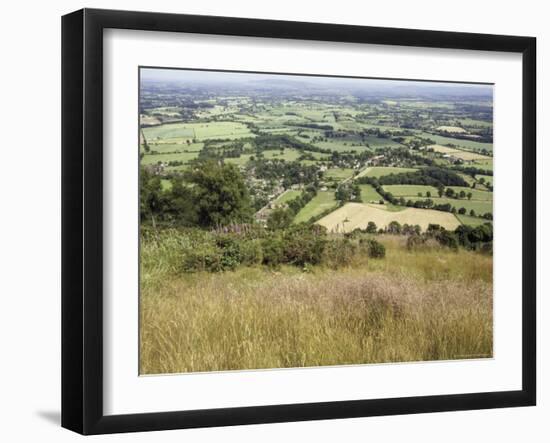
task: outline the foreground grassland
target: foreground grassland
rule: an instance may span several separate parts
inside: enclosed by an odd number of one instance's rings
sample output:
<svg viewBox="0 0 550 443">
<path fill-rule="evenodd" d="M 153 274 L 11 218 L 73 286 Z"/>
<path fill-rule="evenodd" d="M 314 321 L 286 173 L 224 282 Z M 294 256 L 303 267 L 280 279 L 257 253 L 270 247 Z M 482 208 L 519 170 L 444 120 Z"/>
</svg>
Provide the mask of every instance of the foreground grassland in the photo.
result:
<svg viewBox="0 0 550 443">
<path fill-rule="evenodd" d="M 492 356 L 492 257 L 461 249 L 456 252 L 432 245 L 420 250 L 408 251 L 405 237 L 380 236 L 388 251 L 385 259 L 371 259 L 337 270 L 316 266 L 305 272 L 296 267 L 243 267 L 231 272 L 213 273 L 180 273 L 178 249 L 175 242 L 142 241 L 140 319 L 140 374 L 272 368 L 460 359 Z"/>
</svg>

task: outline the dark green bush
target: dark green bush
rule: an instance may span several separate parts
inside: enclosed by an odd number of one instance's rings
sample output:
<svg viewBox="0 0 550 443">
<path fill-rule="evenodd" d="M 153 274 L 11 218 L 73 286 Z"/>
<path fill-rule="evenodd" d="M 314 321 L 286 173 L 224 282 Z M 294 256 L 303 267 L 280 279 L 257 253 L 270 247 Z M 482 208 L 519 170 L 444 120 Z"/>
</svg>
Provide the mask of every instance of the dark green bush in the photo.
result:
<svg viewBox="0 0 550 443">
<path fill-rule="evenodd" d="M 301 266 L 305 264 L 317 264 L 321 262 L 323 252 L 326 242 L 326 235 L 308 226 L 299 226 L 288 229 L 284 236 L 284 254 L 285 262 L 296 265 Z"/>
<path fill-rule="evenodd" d="M 261 240 L 261 246 L 263 255 L 262 258 L 262 263 L 266 265 L 275 267 L 278 266 L 284 262 L 285 255 L 284 254 L 284 244 L 281 238 L 277 236 L 270 236 L 272 237 L 267 237 Z"/>
<path fill-rule="evenodd" d="M 183 269 L 186 271 L 201 271 L 218 272 L 223 270 L 222 259 L 222 253 L 215 245 L 206 243 L 202 245 L 198 245 L 185 251 L 183 258 Z"/>
<path fill-rule="evenodd" d="M 366 249 L 367 253 L 370 258 L 384 258 L 386 254 L 386 249 L 384 245 L 376 240 L 371 238 L 370 238 L 368 239 L 362 239 L 360 242 L 361 246 Z"/>
<path fill-rule="evenodd" d="M 262 244 L 260 239 L 253 239 L 249 240 L 245 240 L 240 244 L 240 248 L 241 264 L 246 266 L 250 266 L 262 263 L 263 259 L 263 253 Z"/>
<path fill-rule="evenodd" d="M 336 239 L 327 242 L 323 254 L 323 262 L 330 267 L 336 269 L 341 267 L 350 265 L 357 251 L 357 246 L 348 239 L 344 238 L 342 239 Z"/>
</svg>

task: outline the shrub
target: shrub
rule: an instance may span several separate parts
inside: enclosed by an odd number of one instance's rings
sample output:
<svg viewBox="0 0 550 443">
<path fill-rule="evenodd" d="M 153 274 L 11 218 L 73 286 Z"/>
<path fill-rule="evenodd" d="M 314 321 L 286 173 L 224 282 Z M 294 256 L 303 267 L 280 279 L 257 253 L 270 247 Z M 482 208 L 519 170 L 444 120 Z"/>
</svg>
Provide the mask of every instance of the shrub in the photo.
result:
<svg viewBox="0 0 550 443">
<path fill-rule="evenodd" d="M 337 268 L 350 265 L 357 250 L 356 245 L 346 238 L 342 239 L 338 239 L 327 242 L 323 255 L 323 262 L 332 268 L 337 269 Z"/>
<path fill-rule="evenodd" d="M 450 232 L 446 230 L 442 230 L 436 237 L 437 241 L 443 246 L 449 247 L 450 249 L 454 250 L 458 250 L 458 246 L 459 244 L 458 240 L 457 235 L 452 232 Z"/>
<path fill-rule="evenodd" d="M 215 245 L 209 244 L 205 244 L 201 245 L 195 245 L 195 247 L 186 250 L 183 256 L 183 266 L 184 270 L 193 272 L 202 271 L 206 271 L 215 272 L 223 270 L 222 261 L 222 253 Z"/>
<path fill-rule="evenodd" d="M 377 232 L 377 228 L 376 224 L 372 221 L 369 221 L 367 225 L 366 231 L 367 233 L 371 233 L 373 234 Z"/>
<path fill-rule="evenodd" d="M 327 240 L 324 233 L 319 233 L 307 226 L 298 226 L 285 233 L 283 244 L 285 262 L 300 266 L 302 266 L 307 263 L 312 264 L 317 264 L 321 262 L 323 252 Z"/>
<path fill-rule="evenodd" d="M 361 245 L 366 248 L 368 256 L 371 258 L 384 258 L 386 253 L 386 249 L 383 244 L 374 239 L 363 239 L 359 241 Z"/>
<path fill-rule="evenodd" d="M 269 266 L 275 267 L 280 265 L 284 260 L 284 244 L 281 238 L 276 236 L 268 237 L 261 240 L 262 258 L 262 263 Z"/>
<path fill-rule="evenodd" d="M 406 246 L 408 250 L 414 250 L 420 247 L 425 245 L 427 238 L 423 236 L 415 234 L 408 237 Z"/>
<path fill-rule="evenodd" d="M 250 266 L 262 263 L 263 259 L 263 252 L 261 240 L 257 239 L 250 240 L 244 240 L 240 245 L 241 265 Z"/>
</svg>

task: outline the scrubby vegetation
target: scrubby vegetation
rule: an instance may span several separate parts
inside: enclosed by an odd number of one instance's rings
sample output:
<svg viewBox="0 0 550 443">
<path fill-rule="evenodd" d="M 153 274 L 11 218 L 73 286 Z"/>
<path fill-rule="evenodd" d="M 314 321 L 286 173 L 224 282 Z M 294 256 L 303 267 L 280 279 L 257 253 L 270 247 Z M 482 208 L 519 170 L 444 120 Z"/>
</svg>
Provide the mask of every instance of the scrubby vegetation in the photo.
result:
<svg viewBox="0 0 550 443">
<path fill-rule="evenodd" d="M 187 237 L 164 234 L 159 237 L 148 236 L 142 242 L 141 343 L 140 371 L 147 374 L 256 368 L 293 367 L 488 357 L 492 355 L 492 256 L 460 248 L 455 251 L 431 239 L 412 249 L 406 247 L 413 236 L 383 234 L 374 245 L 382 245 L 386 254 L 385 259 L 370 259 L 364 255 L 356 256 L 360 239 L 342 239 L 328 243 L 323 253 L 325 264 L 301 266 L 241 266 L 230 272 L 181 272 L 183 250 L 188 250 Z M 251 242 L 250 248 L 259 252 L 259 243 Z M 254 261 L 259 261 L 255 253 L 246 253 Z"/>
</svg>

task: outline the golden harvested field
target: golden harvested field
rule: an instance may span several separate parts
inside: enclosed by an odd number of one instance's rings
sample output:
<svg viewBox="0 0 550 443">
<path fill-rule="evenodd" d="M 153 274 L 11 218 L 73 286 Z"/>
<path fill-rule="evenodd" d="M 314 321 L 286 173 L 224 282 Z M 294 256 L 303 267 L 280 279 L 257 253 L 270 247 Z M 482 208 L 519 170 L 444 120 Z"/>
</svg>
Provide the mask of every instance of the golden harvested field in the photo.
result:
<svg viewBox="0 0 550 443">
<path fill-rule="evenodd" d="M 464 129 L 460 127 L 454 126 L 439 126 L 437 129 L 437 130 L 452 133 L 465 133 L 468 132 Z"/>
<path fill-rule="evenodd" d="M 350 232 L 357 228 L 365 229 L 369 221 L 373 221 L 380 228 L 387 226 L 391 221 L 396 221 L 402 224 L 416 225 L 420 225 L 423 230 L 426 230 L 429 224 L 438 224 L 449 230 L 453 230 L 461 224 L 455 216 L 451 213 L 441 211 L 415 208 L 407 208 L 401 211 L 391 211 L 385 208 L 385 205 L 356 203 L 348 203 L 319 220 L 317 223 L 327 228 L 329 232 Z"/>
<path fill-rule="evenodd" d="M 427 147 L 432 149 L 436 152 L 447 154 L 449 154 L 455 157 L 466 161 L 475 160 L 492 160 L 491 157 L 472 152 L 462 150 L 445 146 L 435 144 Z"/>
</svg>

